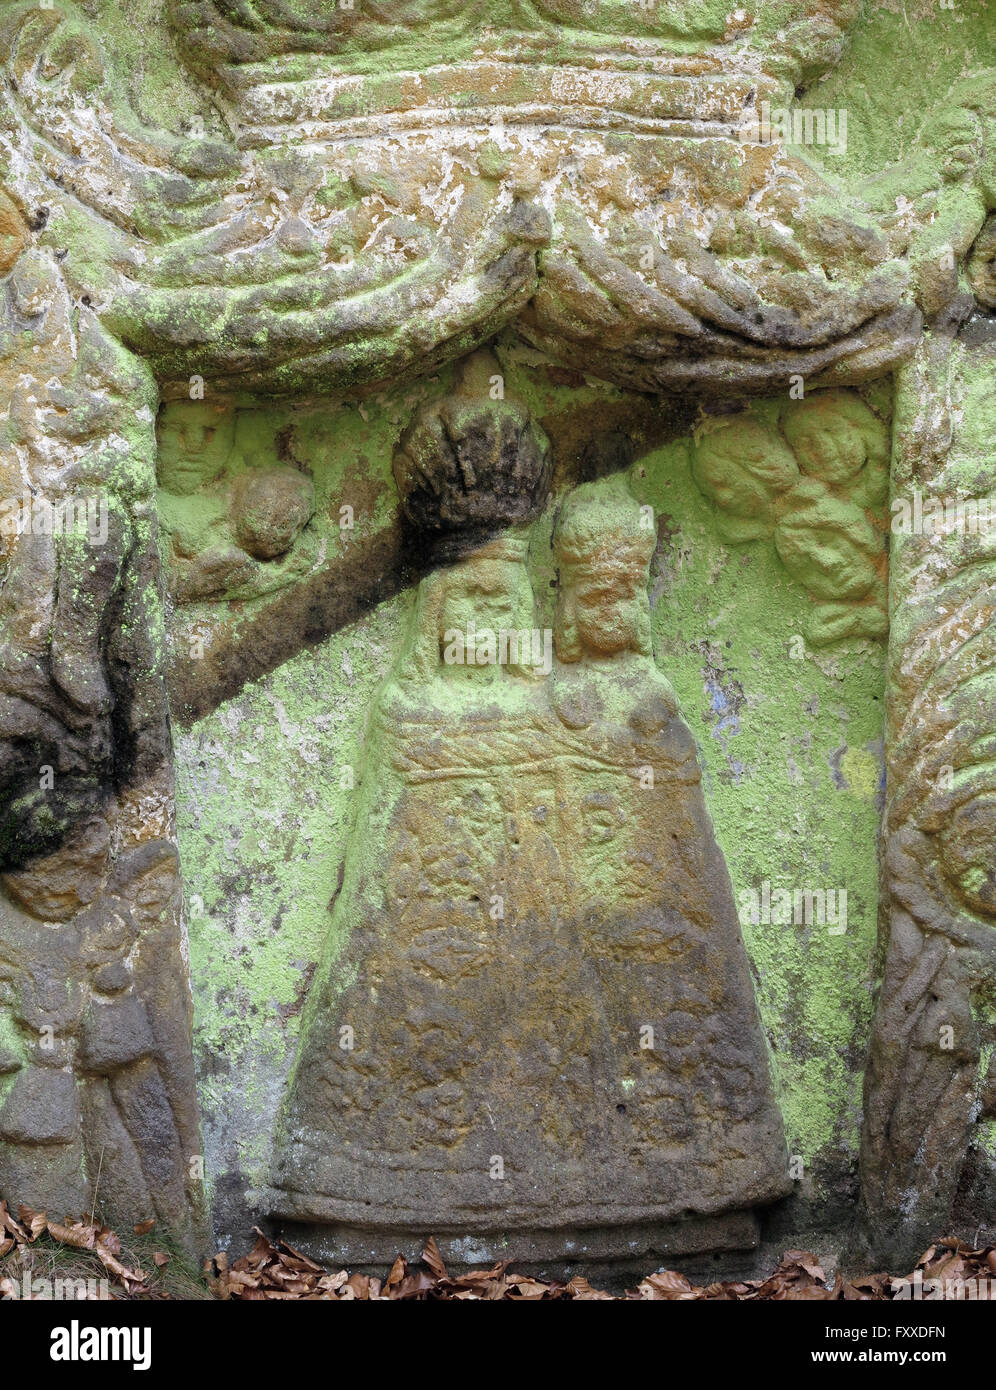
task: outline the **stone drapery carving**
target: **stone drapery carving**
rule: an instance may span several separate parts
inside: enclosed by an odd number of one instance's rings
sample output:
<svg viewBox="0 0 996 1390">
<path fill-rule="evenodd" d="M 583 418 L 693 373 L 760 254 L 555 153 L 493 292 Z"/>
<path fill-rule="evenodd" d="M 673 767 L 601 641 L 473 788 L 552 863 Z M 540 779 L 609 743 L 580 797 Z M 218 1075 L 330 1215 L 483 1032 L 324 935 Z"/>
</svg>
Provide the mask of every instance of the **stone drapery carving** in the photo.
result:
<svg viewBox="0 0 996 1390">
<path fill-rule="evenodd" d="M 8 4 L 3 48 L 16 83 L 7 87 L 7 183 L 22 209 L 46 207 L 51 241 L 102 230 L 87 256 L 70 253 L 63 266 L 75 289 L 101 305 L 102 322 L 149 361 L 168 391 L 199 376 L 219 391 L 238 389 L 284 394 L 367 384 L 467 352 L 509 322 L 553 356 L 646 391 L 698 387 L 725 394 L 782 385 L 795 372 L 814 384 L 855 381 L 883 373 L 909 353 L 919 316 L 904 298 L 909 274 L 872 220 L 777 143 L 745 143 L 739 136 L 762 100 L 786 100 L 795 76 L 831 57 L 854 14 L 842 3 L 785 30 L 717 31 L 692 60 L 678 14 L 613 12 L 607 27 L 571 37 L 576 62 L 545 63 L 540 55 L 564 17 L 524 6 L 505 31 L 498 25 L 463 58 L 436 66 L 429 81 L 405 68 L 409 34 L 439 25 L 440 41 L 452 42 L 449 27 L 426 2 L 384 27 L 358 11 L 322 23 L 315 14 L 259 16 L 248 26 L 207 4 L 172 7 L 182 49 L 219 87 L 233 129 L 185 140 L 145 128 L 129 105 L 120 75 L 76 10 L 61 3 L 49 12 Z M 389 71 L 379 78 L 363 70 L 372 51 Z M 79 104 L 82 91 L 105 113 L 98 123 Z M 475 27 L 464 12 L 457 26 L 467 36 Z M 633 134 L 621 154 L 614 130 Z M 639 42 L 621 38 L 628 22 Z"/>
</svg>

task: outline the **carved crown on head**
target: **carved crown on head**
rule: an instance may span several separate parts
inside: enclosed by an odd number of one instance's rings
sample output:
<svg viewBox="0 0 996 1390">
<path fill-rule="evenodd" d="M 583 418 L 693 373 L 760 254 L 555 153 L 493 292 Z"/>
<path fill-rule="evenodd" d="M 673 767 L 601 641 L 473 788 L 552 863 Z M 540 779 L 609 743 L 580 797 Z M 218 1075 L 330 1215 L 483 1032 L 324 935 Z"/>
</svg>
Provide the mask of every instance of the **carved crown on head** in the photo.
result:
<svg viewBox="0 0 996 1390">
<path fill-rule="evenodd" d="M 524 406 L 504 397 L 504 378 L 498 358 L 484 349 L 464 360 L 455 391 L 420 410 L 400 438 L 392 465 L 402 500 L 402 512 L 410 528 L 437 561 L 450 561 L 497 537 L 508 528 L 527 524 L 544 505 L 550 484 L 551 456 L 548 440 Z"/>
<path fill-rule="evenodd" d="M 645 574 L 656 547 L 656 532 L 645 524 L 643 510 L 632 494 L 623 474 L 608 479 L 581 485 L 568 496 L 557 517 L 553 540 L 558 567 L 574 575 L 598 574 L 608 580 L 630 573 Z"/>
</svg>

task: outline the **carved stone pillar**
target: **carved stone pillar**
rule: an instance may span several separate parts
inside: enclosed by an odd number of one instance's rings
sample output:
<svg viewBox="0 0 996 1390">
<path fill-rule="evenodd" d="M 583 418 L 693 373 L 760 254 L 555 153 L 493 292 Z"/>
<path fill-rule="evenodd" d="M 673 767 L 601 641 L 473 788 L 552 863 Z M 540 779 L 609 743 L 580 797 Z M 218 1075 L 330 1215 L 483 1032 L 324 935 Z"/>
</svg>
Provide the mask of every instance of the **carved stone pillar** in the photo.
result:
<svg viewBox="0 0 996 1390">
<path fill-rule="evenodd" d="M 937 323 L 898 378 L 893 467 L 893 537 L 890 573 L 890 656 L 886 734 L 888 788 L 884 828 L 884 972 L 866 1081 L 862 1165 L 863 1193 L 880 1253 L 918 1254 L 922 1241 L 947 1231 L 960 1204 L 960 1223 L 993 1229 L 989 1203 L 973 1207 L 973 1185 L 983 1192 L 991 1160 L 973 1144 L 976 1122 L 996 1114 L 992 1052 L 996 1019 L 996 778 L 993 743 L 996 712 L 996 528 L 971 523 L 992 496 L 992 469 L 979 466 L 978 435 L 996 427 L 991 395 L 996 353 L 991 337 L 955 336 L 966 306 L 960 302 L 946 322 Z"/>
<path fill-rule="evenodd" d="M 6 501 L 0 555 L 0 725 L 5 739 L 0 770 L 4 809 L 0 835 L 0 1193 L 60 1220 L 92 1213 L 123 1224 L 152 1217 L 190 1249 L 204 1241 L 197 1112 L 190 1044 L 191 1006 L 180 914 L 181 892 L 173 823 L 173 792 L 156 527 L 153 424 L 157 390 L 147 369 L 106 335 L 91 311 L 73 305 L 54 257 L 27 252 L 5 284 L 0 378 L 9 408 L 3 427 L 0 492 Z"/>
</svg>

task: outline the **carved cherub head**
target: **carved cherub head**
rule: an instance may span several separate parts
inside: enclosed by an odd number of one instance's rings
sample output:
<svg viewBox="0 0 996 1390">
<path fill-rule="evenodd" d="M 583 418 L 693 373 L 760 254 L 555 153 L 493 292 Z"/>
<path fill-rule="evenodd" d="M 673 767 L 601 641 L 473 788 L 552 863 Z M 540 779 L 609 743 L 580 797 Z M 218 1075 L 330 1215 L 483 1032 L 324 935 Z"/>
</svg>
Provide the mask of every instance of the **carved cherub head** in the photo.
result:
<svg viewBox="0 0 996 1390">
<path fill-rule="evenodd" d="M 554 546 L 561 583 L 555 626 L 555 642 L 560 661 L 571 663 L 587 657 L 602 659 L 629 651 L 651 656 L 650 612 L 647 591 L 649 565 L 655 546 L 655 533 L 645 525 L 639 505 L 629 492 L 623 479 L 618 477 L 607 483 L 584 484 L 568 497 L 559 516 L 554 535 Z"/>
<path fill-rule="evenodd" d="M 723 511 L 742 518 L 755 518 L 767 512 L 773 499 L 793 487 L 799 480 L 799 466 L 783 440 L 760 421 L 744 414 L 709 419 L 697 433 L 695 446 L 692 453 L 692 472 L 699 489 Z"/>
<path fill-rule="evenodd" d="M 866 466 L 875 476 L 873 491 L 878 502 L 884 499 L 887 484 L 888 436 L 881 422 L 855 392 L 833 390 L 813 394 L 787 405 L 781 419 L 782 429 L 803 472 L 834 488 L 851 485 Z"/>
</svg>

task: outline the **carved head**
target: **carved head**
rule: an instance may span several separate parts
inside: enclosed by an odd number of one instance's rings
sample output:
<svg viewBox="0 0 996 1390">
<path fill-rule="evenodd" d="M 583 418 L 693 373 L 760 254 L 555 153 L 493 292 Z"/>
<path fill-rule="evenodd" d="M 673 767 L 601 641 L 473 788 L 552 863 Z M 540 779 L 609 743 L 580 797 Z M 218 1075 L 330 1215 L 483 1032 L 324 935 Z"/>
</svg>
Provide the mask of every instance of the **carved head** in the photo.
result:
<svg viewBox="0 0 996 1390">
<path fill-rule="evenodd" d="M 867 464 L 884 475 L 888 457 L 887 434 L 881 422 L 855 392 L 838 390 L 815 393 L 786 407 L 781 422 L 784 433 L 804 473 L 834 487 L 850 483 Z"/>
<path fill-rule="evenodd" d="M 919 142 L 931 155 L 945 181 L 953 181 L 975 170 L 982 158 L 984 150 L 982 121 L 976 112 L 964 106 L 952 104 L 930 114 L 919 135 Z"/>
<path fill-rule="evenodd" d="M 940 834 L 940 862 L 945 876 L 971 911 L 984 918 L 996 918 L 996 864 L 994 860 L 993 846 L 996 841 L 996 792 L 981 793 L 960 803 L 951 814 Z"/>
<path fill-rule="evenodd" d="M 461 633 L 460 658 L 454 666 L 455 673 L 491 678 L 505 670 L 512 675 L 535 674 L 528 665 L 516 660 L 502 665 L 485 659 L 485 635 L 531 629 L 535 622 L 533 591 L 526 566 L 527 536 L 514 531 L 484 545 L 451 566 L 428 575 L 420 582 L 410 642 L 398 668 L 401 682 L 423 683 L 436 677 L 449 664 L 446 653 L 453 645 L 453 633 Z M 530 654 L 523 653 L 527 664 Z"/>
<path fill-rule="evenodd" d="M 577 662 L 585 656 L 604 659 L 628 651 L 651 656 L 650 615 L 647 588 L 650 561 L 655 547 L 655 532 L 646 526 L 639 504 L 630 494 L 623 478 L 615 477 L 608 483 L 585 484 L 572 493 L 563 506 L 554 533 L 554 547 L 560 578 L 560 590 L 555 627 L 556 650 L 562 662 Z"/>
<path fill-rule="evenodd" d="M 692 455 L 692 473 L 700 491 L 724 511 L 741 518 L 758 517 L 766 512 L 773 498 L 794 486 L 800 479 L 799 467 L 791 451 L 779 435 L 749 414 L 739 414 L 708 422 L 708 430 L 699 434 Z"/>
</svg>

